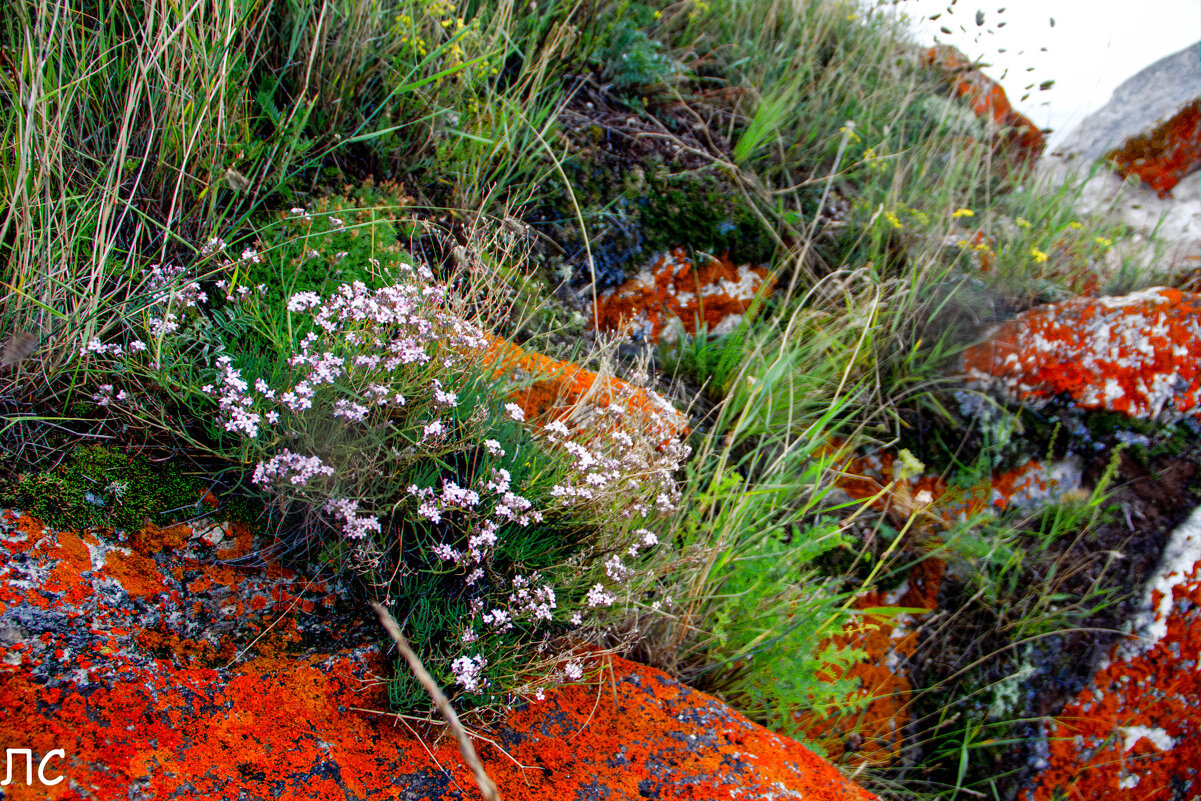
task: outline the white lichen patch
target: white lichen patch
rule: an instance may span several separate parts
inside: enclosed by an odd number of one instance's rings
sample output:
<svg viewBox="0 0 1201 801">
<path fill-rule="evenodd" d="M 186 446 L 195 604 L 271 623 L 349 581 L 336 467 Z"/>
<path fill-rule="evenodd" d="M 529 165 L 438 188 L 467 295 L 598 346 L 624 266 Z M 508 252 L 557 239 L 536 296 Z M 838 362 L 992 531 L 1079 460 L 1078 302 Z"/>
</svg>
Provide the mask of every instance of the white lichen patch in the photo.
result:
<svg viewBox="0 0 1201 801">
<path fill-rule="evenodd" d="M 1139 725 L 1119 728 L 1124 738 L 1124 751 L 1129 752 L 1141 739 L 1146 738 L 1160 751 L 1169 751 L 1175 746 L 1175 740 L 1162 728 Z"/>
</svg>

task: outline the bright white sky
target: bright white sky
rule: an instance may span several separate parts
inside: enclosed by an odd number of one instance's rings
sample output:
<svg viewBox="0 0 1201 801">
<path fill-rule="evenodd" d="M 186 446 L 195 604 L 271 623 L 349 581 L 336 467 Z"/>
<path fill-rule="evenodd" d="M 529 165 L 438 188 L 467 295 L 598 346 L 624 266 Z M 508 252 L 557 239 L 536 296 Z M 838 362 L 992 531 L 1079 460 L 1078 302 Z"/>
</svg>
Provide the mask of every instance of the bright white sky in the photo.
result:
<svg viewBox="0 0 1201 801">
<path fill-rule="evenodd" d="M 992 64 L 984 72 L 1002 84 L 1012 104 L 1040 127 L 1056 129 L 1050 140 L 1055 143 L 1089 113 L 1103 105 L 1118 85 L 1146 66 L 1201 39 L 1201 0 L 1143 0 L 1136 2 L 1106 0 L 896 0 L 897 10 L 909 17 L 918 42 L 953 44 L 968 56 Z M 1056 82 L 1049 91 L 1039 91 L 1039 84 L 1052 79 Z M 976 26 L 978 9 L 984 13 L 984 26 Z M 949 35 L 939 29 L 944 26 L 953 32 Z"/>
</svg>

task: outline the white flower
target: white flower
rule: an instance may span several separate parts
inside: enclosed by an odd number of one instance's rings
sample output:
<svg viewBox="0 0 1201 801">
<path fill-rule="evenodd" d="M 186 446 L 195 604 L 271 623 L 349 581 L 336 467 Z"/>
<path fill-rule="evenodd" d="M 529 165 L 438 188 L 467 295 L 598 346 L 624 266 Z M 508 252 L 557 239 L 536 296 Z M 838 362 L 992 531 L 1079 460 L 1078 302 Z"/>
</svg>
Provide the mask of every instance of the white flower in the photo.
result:
<svg viewBox="0 0 1201 801">
<path fill-rule="evenodd" d="M 568 679 L 579 681 L 583 676 L 583 671 L 581 663 L 577 660 L 573 660 L 566 665 L 564 672 Z"/>
<path fill-rule="evenodd" d="M 451 669 L 457 681 L 465 690 L 470 691 L 486 686 L 486 680 L 481 683 L 480 676 L 488 661 L 482 656 L 476 655 L 470 657 L 462 656 L 455 659 L 452 663 Z"/>
<path fill-rule="evenodd" d="M 616 600 L 616 596 L 606 590 L 602 585 L 598 583 L 587 594 L 586 599 L 590 607 L 609 606 L 613 604 Z"/>
<path fill-rule="evenodd" d="M 520 422 L 525 420 L 525 415 L 523 410 L 517 403 L 507 403 L 504 407 L 509 416 L 514 420 Z"/>
</svg>

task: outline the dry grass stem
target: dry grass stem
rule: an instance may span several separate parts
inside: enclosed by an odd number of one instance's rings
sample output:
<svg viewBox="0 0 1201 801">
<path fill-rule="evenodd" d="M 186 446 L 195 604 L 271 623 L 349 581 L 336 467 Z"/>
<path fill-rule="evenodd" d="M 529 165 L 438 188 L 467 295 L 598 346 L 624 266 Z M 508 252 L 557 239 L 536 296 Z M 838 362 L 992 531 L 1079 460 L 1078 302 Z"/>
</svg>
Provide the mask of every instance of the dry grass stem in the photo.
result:
<svg viewBox="0 0 1201 801">
<path fill-rule="evenodd" d="M 482 794 L 489 801 L 501 801 L 501 796 L 495 784 L 487 774 L 477 754 L 466 730 L 459 721 L 456 713 L 448 700 L 407 642 L 395 620 L 382 605 L 373 602 L 372 606 L 379 617 L 382 625 L 401 652 L 414 675 L 429 695 L 455 735 L 464 760 L 472 770 Z"/>
</svg>

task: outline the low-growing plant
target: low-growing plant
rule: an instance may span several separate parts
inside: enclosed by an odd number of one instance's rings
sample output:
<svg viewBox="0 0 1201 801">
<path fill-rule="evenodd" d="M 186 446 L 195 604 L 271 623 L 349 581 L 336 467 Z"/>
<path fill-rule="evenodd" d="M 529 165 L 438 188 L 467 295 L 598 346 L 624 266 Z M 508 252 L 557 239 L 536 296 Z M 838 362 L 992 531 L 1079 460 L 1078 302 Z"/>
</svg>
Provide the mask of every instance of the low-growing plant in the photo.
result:
<svg viewBox="0 0 1201 801">
<path fill-rule="evenodd" d="M 236 282 L 233 277 L 273 259 L 290 260 L 292 247 L 281 245 L 218 262 L 220 277 L 206 275 L 222 295 L 211 299 L 184 268 L 162 268 L 145 283 L 151 297 L 129 324 L 125 342 L 86 341 L 79 353 L 90 369 L 117 377 L 97 390 L 92 400 L 116 414 L 136 417 L 156 411 L 151 388 L 188 398 L 197 416 L 210 415 L 210 440 L 193 440 L 250 471 L 250 481 L 285 512 L 299 513 L 309 537 L 347 542 L 346 560 L 409 633 L 427 666 L 464 706 L 486 711 L 583 675 L 581 657 L 562 658 L 657 587 L 655 574 L 642 564 L 658 543 L 653 520 L 674 510 L 678 497 L 673 473 L 686 452 L 666 424 L 611 403 L 590 415 L 546 421 L 536 430 L 519 425 L 525 412 L 508 397 L 527 380 L 508 373 L 490 334 L 461 313 L 472 306 L 426 268 L 394 262 L 375 276 L 376 289 L 358 281 L 322 294 L 308 290 L 290 293 L 281 312 L 271 308 L 271 292 Z M 393 703 L 408 714 L 427 705 L 424 692 L 402 670 L 392 684 Z M 279 228 L 302 240 L 313 235 L 299 212 Z"/>
</svg>

